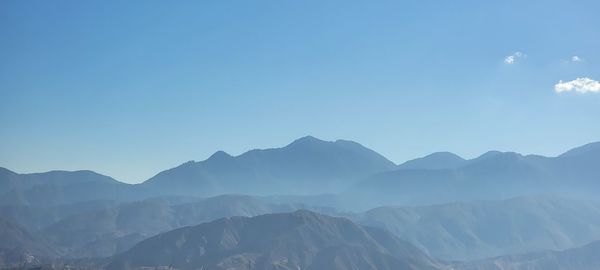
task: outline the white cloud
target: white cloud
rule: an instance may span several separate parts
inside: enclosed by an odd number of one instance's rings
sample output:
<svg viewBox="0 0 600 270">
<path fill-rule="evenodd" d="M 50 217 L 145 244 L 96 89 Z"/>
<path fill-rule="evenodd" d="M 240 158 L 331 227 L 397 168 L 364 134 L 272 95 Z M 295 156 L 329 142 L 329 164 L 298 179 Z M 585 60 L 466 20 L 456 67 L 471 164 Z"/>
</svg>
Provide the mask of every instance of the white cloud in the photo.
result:
<svg viewBox="0 0 600 270">
<path fill-rule="evenodd" d="M 518 52 L 518 51 L 508 56 L 503 61 L 507 64 L 512 64 L 516 63 L 519 59 L 527 57 L 527 55 L 521 52 Z"/>
<path fill-rule="evenodd" d="M 579 93 L 586 93 L 590 92 L 595 93 L 600 93 L 600 82 L 586 77 L 582 78 L 578 78 L 574 80 L 565 82 L 561 80 L 556 84 L 554 88 L 557 93 L 575 91 Z"/>
<path fill-rule="evenodd" d="M 574 55 L 576 56 L 572 56 L 571 59 L 572 62 L 580 62 L 584 60 L 578 56 Z"/>
</svg>

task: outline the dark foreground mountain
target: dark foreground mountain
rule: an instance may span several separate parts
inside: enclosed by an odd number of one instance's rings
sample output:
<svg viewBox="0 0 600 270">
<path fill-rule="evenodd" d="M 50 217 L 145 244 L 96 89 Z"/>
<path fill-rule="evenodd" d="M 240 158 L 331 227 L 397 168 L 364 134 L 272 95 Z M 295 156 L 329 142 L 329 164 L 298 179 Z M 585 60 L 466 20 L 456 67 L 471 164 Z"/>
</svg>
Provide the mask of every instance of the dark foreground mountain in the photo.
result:
<svg viewBox="0 0 600 270">
<path fill-rule="evenodd" d="M 0 218 L 0 266 L 37 264 L 42 261 L 56 257 L 59 253 L 49 244 L 44 239 L 33 235 L 17 224 L 7 219 Z"/>
<path fill-rule="evenodd" d="M 600 203 L 548 197 L 530 197 L 498 201 L 479 201 L 415 207 L 382 207 L 370 210 L 355 219 L 359 223 L 386 229 L 403 239 L 409 241 L 434 258 L 449 260 L 469 260 L 542 250 L 559 250 L 581 246 L 593 240 L 600 240 Z"/>
<path fill-rule="evenodd" d="M 155 236 L 143 241 L 128 251 L 116 256 L 108 266 L 109 269 L 130 269 L 146 266 L 152 267 L 161 266 L 169 266 L 179 269 L 356 269 L 400 270 L 405 269 L 441 269 L 441 266 L 410 244 L 402 241 L 384 230 L 362 227 L 344 218 L 334 218 L 307 211 L 298 211 L 293 213 L 263 215 L 251 218 L 243 217 L 226 218 L 191 227 L 186 227 Z"/>
<path fill-rule="evenodd" d="M 408 241 L 435 258 L 450 260 L 468 260 L 548 249 L 565 249 L 579 246 L 595 239 L 600 239 L 600 203 L 550 197 L 526 197 L 500 201 L 477 201 L 426 206 L 380 207 L 359 214 L 340 213 L 331 208 L 319 207 L 301 203 L 287 202 L 279 198 L 274 202 L 269 198 L 235 195 L 224 195 L 205 199 L 193 198 L 158 198 L 108 207 L 72 214 L 33 232 L 43 236 L 67 258 L 104 257 L 125 251 L 144 239 L 166 231 L 232 216 L 253 216 L 307 209 L 328 215 L 345 216 L 360 224 L 383 228 Z M 9 213 L 8 217 L 17 217 L 26 222 L 42 210 L 31 211 L 22 206 Z M 33 218 L 34 224 L 20 223 L 32 228 L 39 222 Z M 22 217 L 21 212 L 29 213 L 26 220 Z M 55 211 L 48 214 L 54 217 Z"/>
<path fill-rule="evenodd" d="M 548 251 L 494 258 L 490 259 L 462 264 L 457 264 L 455 267 L 456 270 L 595 270 L 600 269 L 600 241 L 596 241 L 581 247 L 560 251 Z"/>
<path fill-rule="evenodd" d="M 505 199 L 520 196 L 551 194 L 565 197 L 584 198 L 595 198 L 600 189 L 600 165 L 600 143 L 593 143 L 569 151 L 557 157 L 547 157 L 532 155 L 524 156 L 517 153 L 492 151 L 471 160 L 460 162 L 460 160 L 439 162 L 440 158 L 426 158 L 416 161 L 417 164 L 403 166 L 399 169 L 374 175 L 359 183 L 343 194 L 347 203 L 353 207 L 373 207 L 379 205 L 402 204 L 425 204 L 475 200 L 488 200 Z"/>
<path fill-rule="evenodd" d="M 200 162 L 189 162 L 175 168 L 164 171 L 140 185 L 154 192 L 203 196 L 211 196 L 229 193 L 240 193 L 254 195 L 274 195 L 317 194 L 340 191 L 361 179 L 372 174 L 389 170 L 396 165 L 379 154 L 357 143 L 350 141 L 339 140 L 332 142 L 324 141 L 308 136 L 297 140 L 282 148 L 249 151 L 241 155 L 233 157 L 224 152 L 217 152 L 208 159 Z"/>
<path fill-rule="evenodd" d="M 289 212 L 310 207 L 302 204 L 290 203 L 271 203 L 255 197 L 239 195 L 224 195 L 205 199 L 195 199 L 189 202 L 175 203 L 162 198 L 150 199 L 137 202 L 121 204 L 115 207 L 72 215 L 46 227 L 40 233 L 50 240 L 53 245 L 63 250 L 63 255 L 68 258 L 101 257 L 111 256 L 119 252 L 125 251 L 142 240 L 160 233 L 186 226 L 195 225 L 224 217 L 239 216 L 254 216 L 271 213 Z"/>
</svg>

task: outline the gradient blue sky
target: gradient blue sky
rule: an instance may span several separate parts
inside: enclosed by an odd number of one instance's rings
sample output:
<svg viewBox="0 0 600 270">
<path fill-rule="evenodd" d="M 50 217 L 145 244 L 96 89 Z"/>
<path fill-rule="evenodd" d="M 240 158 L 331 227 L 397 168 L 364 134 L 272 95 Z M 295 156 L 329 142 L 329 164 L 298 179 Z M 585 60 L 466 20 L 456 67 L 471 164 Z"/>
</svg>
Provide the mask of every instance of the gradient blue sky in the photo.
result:
<svg viewBox="0 0 600 270">
<path fill-rule="evenodd" d="M 555 155 L 572 147 L 600 139 L 600 93 L 554 92 L 555 83 L 582 77 L 600 80 L 600 1 L 582 1 L 148 1 L 14 1 L 0 0 L 0 166 L 20 172 L 34 172 L 55 169 L 91 169 L 127 182 L 140 182 L 162 170 L 189 160 L 203 160 L 218 149 L 236 155 L 253 148 L 279 147 L 308 134 L 327 140 L 348 139 L 357 141 L 398 162 L 438 151 L 452 151 L 469 159 L 491 149 Z M 510 65 L 504 60 L 518 51 L 525 54 Z M 576 55 L 583 61 L 571 61 Z"/>
</svg>

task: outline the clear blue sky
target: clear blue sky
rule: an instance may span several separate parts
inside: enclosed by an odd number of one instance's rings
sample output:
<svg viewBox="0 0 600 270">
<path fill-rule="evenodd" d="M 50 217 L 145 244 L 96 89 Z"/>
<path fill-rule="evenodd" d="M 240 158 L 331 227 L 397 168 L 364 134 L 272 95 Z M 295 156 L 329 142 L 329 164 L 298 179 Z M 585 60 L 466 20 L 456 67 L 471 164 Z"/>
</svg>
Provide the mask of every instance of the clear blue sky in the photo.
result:
<svg viewBox="0 0 600 270">
<path fill-rule="evenodd" d="M 308 134 L 327 140 L 348 139 L 357 141 L 398 162 L 436 151 L 451 151 L 469 158 L 491 149 L 555 155 L 574 146 L 600 140 L 600 92 L 594 90 L 600 75 L 600 1 L 264 1 L 52 1 L 16 1 L 0 0 L 0 166 L 20 172 L 34 172 L 55 169 L 91 169 L 127 182 L 139 182 L 162 170 L 189 160 L 203 160 L 218 149 L 236 155 L 253 148 L 279 147 Z M 561 79 L 569 91 L 557 92 L 554 87 Z"/>
</svg>

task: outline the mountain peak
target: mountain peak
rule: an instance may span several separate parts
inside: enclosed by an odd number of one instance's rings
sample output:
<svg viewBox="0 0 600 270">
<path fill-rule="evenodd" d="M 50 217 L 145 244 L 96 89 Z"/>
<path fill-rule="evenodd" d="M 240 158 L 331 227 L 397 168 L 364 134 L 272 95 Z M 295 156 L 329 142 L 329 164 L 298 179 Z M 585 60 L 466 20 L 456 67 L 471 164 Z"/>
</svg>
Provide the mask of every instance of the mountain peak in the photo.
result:
<svg viewBox="0 0 600 270">
<path fill-rule="evenodd" d="M 486 158 L 492 157 L 503 153 L 500 151 L 495 150 L 491 150 L 489 151 L 488 151 L 482 154 L 478 157 L 475 159 Z"/>
<path fill-rule="evenodd" d="M 464 159 L 458 155 L 451 152 L 446 151 L 443 151 L 439 152 L 435 152 L 425 157 L 449 157 L 453 158 Z"/>
<path fill-rule="evenodd" d="M 211 155 L 208 159 L 211 160 L 228 159 L 234 157 L 229 154 L 221 150 L 218 151 Z"/>
<path fill-rule="evenodd" d="M 345 188 L 364 177 L 394 168 L 395 164 L 379 154 L 357 143 L 352 143 L 348 141 L 324 141 L 311 136 L 307 136 L 297 139 L 283 148 L 255 149 L 234 157 L 222 151 L 217 152 L 205 161 L 194 163 L 189 166 L 180 166 L 160 173 L 147 181 L 153 188 L 160 185 L 156 192 L 161 194 L 167 190 L 175 190 L 177 195 L 212 196 L 227 193 L 242 193 L 254 195 L 273 195 L 278 193 L 291 194 L 305 194 L 315 192 L 324 193 L 337 191 Z"/>
<path fill-rule="evenodd" d="M 470 160 L 467 162 L 471 165 L 477 163 L 490 163 L 507 162 L 511 162 L 520 160 L 524 160 L 525 158 L 524 156 L 518 153 L 514 152 L 489 151 L 476 158 Z"/>
<path fill-rule="evenodd" d="M 494 150 L 492 150 L 485 153 L 474 159 L 475 160 L 483 160 L 494 157 L 523 157 L 522 155 L 516 152 L 505 152 Z"/>
<path fill-rule="evenodd" d="M 458 167 L 464 164 L 465 160 L 461 157 L 453 153 L 449 152 L 435 152 L 424 157 L 407 161 L 407 162 L 398 165 L 398 168 L 403 169 L 450 169 Z"/>
<path fill-rule="evenodd" d="M 309 135 L 297 139 L 295 140 L 287 146 L 300 145 L 313 144 L 318 143 L 322 143 L 327 142 L 314 137 Z"/>
</svg>

